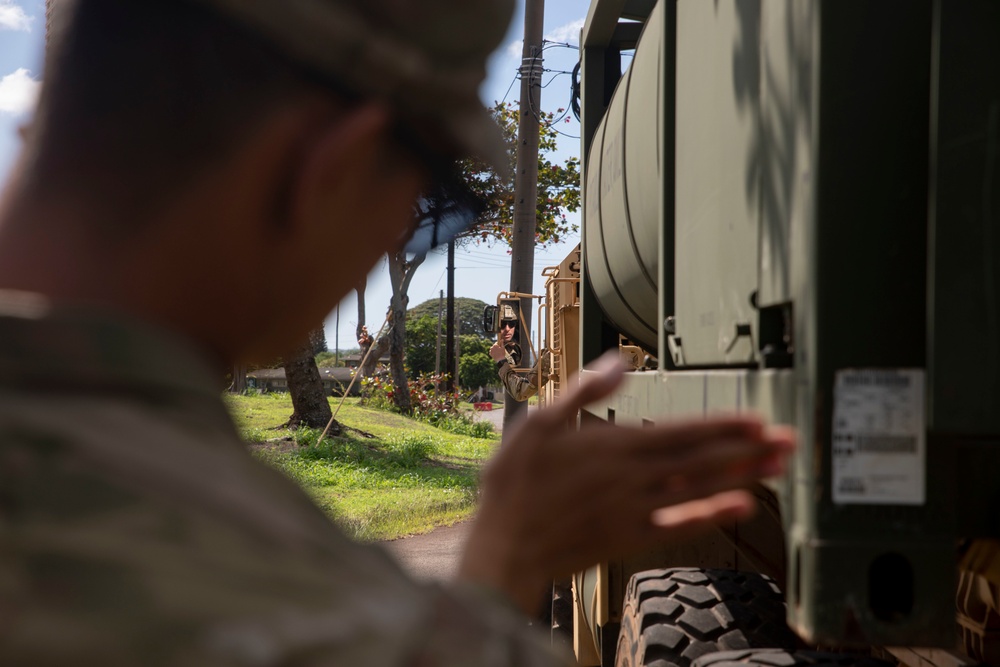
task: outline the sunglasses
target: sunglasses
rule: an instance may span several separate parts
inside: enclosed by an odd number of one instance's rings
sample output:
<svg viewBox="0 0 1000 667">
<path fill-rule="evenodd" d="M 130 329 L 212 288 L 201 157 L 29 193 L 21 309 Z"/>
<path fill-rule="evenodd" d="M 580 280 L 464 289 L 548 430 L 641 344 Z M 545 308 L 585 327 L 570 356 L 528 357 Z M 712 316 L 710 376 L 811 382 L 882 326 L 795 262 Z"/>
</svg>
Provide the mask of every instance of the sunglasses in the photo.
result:
<svg viewBox="0 0 1000 667">
<path fill-rule="evenodd" d="M 507 323 L 506 321 L 501 323 L 500 327 L 501 329 L 508 328 L 512 329 L 516 328 L 516 323 L 508 322 Z"/>
<path fill-rule="evenodd" d="M 414 218 L 409 237 L 404 246 L 404 253 L 414 255 L 422 255 L 439 246 L 449 243 L 476 224 L 487 207 L 485 201 L 471 189 L 465 178 L 458 160 L 449 159 L 436 152 L 419 140 L 417 133 L 400 126 L 394 134 L 399 143 L 422 163 L 430 172 L 430 184 L 418 198 L 413 207 Z"/>
</svg>

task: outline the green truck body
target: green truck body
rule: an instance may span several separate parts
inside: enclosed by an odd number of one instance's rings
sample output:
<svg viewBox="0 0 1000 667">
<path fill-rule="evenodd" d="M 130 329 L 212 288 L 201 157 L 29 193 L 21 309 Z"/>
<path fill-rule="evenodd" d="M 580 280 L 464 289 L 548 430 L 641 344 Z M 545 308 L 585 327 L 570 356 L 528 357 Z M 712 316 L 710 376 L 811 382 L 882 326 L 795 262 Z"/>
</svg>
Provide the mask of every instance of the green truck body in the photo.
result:
<svg viewBox="0 0 1000 667">
<path fill-rule="evenodd" d="M 580 360 L 584 365 L 626 338 L 657 359 L 657 368 L 632 371 L 618 394 L 587 409 L 582 417 L 635 425 L 720 411 L 751 411 L 798 428 L 801 445 L 789 475 L 758 491 L 766 510 L 748 526 L 726 526 L 702 541 L 601 565 L 576 577 L 576 650 L 581 663 L 612 664 L 623 597 L 630 575 L 645 568 L 684 565 L 755 570 L 776 577 L 786 597 L 789 623 L 808 642 L 838 646 L 941 647 L 978 661 L 995 654 L 997 571 L 991 539 L 1000 536 L 1000 1 L 980 0 L 594 0 L 581 39 L 584 202 L 580 299 Z M 984 618 L 957 604 L 955 591 L 981 588 L 977 605 L 989 608 Z"/>
</svg>

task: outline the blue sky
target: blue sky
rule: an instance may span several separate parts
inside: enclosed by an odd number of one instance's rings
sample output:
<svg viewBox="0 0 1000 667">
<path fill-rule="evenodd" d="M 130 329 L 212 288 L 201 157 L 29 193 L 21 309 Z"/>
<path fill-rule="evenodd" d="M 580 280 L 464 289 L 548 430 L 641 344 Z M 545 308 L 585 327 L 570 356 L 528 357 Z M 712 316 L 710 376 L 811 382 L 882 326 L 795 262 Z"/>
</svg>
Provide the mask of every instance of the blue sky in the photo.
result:
<svg viewBox="0 0 1000 667">
<path fill-rule="evenodd" d="M 41 79 L 45 25 L 44 0 L 0 0 L 0 182 L 5 181 L 19 148 L 18 127 L 29 118 Z M 491 248 L 476 246 L 458 252 L 456 258 L 456 296 L 477 298 L 489 302 L 509 286 L 509 261 L 505 245 Z M 491 59 L 488 78 L 480 93 L 486 104 L 499 100 L 516 101 L 519 97 L 519 83 L 516 78 L 520 60 L 520 40 L 523 29 L 523 0 L 519 0 L 517 12 L 502 46 Z M 566 107 L 570 98 L 570 78 L 568 74 L 577 60 L 577 50 L 553 45 L 544 51 L 546 73 L 543 80 L 546 86 L 542 92 L 542 110 L 551 111 Z M 545 35 L 550 41 L 576 44 L 588 7 L 584 0 L 547 0 L 545 10 Z M 411 306 L 436 296 L 446 286 L 444 253 L 433 253 L 418 270 L 410 289 Z M 380 326 L 389 302 L 390 289 L 385 267 L 379 263 L 371 273 L 366 301 L 369 327 L 374 330 Z M 355 347 L 356 300 L 352 294 L 346 297 L 340 308 L 340 348 Z M 536 253 L 535 292 L 542 290 L 541 268 L 559 263 L 578 240 L 574 238 Z M 560 123 L 559 157 L 579 156 L 579 125 L 569 114 L 570 123 Z M 326 321 L 328 344 L 333 347 L 336 339 L 334 311 Z"/>
<path fill-rule="evenodd" d="M 0 0 L 0 179 L 5 177 L 17 152 L 19 141 L 16 130 L 19 124 L 28 118 L 35 98 L 41 77 L 45 24 L 43 0 Z"/>
</svg>

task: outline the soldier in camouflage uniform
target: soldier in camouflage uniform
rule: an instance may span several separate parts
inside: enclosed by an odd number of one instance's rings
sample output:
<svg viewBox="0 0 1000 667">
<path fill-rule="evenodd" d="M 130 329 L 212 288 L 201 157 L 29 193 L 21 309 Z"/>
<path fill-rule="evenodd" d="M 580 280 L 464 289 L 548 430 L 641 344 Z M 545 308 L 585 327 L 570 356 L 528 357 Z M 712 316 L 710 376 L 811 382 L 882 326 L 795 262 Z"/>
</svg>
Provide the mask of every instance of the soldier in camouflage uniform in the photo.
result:
<svg viewBox="0 0 1000 667">
<path fill-rule="evenodd" d="M 490 347 L 489 354 L 496 364 L 499 377 L 508 395 L 518 401 L 525 401 L 538 393 L 540 386 L 544 386 L 549 381 L 550 367 L 550 356 L 547 350 L 542 350 L 534 365 L 527 374 L 523 375 L 513 370 L 519 364 L 521 353 L 514 342 L 517 338 L 517 320 L 512 318 L 501 318 L 497 341 Z"/>
<path fill-rule="evenodd" d="M 448 585 L 416 583 L 378 547 L 351 543 L 294 484 L 248 455 L 221 401 L 219 379 L 232 363 L 270 357 L 294 346 L 387 250 L 422 252 L 411 214 L 418 191 L 438 185 L 453 158 L 475 154 L 501 161 L 502 142 L 476 97 L 486 57 L 502 38 L 512 10 L 511 0 L 77 0 L 47 64 L 39 106 L 0 207 L 0 665 L 152 666 L 543 665 L 558 659 L 523 627 L 553 576 L 744 515 L 753 507 L 742 485 L 783 469 L 792 438 L 750 419 L 719 419 L 635 429 L 609 426 L 569 434 L 562 427 L 581 406 L 613 391 L 623 373 L 612 358 L 557 406 L 522 423 L 483 475 L 480 506 L 456 580 Z M 430 240 L 441 242 L 458 230 L 435 228 Z"/>
</svg>

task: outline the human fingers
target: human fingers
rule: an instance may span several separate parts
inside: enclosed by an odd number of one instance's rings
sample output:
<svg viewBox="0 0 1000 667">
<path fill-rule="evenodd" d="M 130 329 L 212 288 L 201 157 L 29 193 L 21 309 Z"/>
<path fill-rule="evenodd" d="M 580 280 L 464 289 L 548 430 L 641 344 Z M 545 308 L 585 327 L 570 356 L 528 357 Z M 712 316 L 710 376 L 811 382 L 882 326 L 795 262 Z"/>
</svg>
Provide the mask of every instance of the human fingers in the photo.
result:
<svg viewBox="0 0 1000 667">
<path fill-rule="evenodd" d="M 751 494 L 743 490 L 734 490 L 680 504 L 636 513 L 620 508 L 613 518 L 604 514 L 605 521 L 590 522 L 583 530 L 578 527 L 561 531 L 561 526 L 554 527 L 559 534 L 553 540 L 557 547 L 547 554 L 546 560 L 551 563 L 555 575 L 564 574 L 584 568 L 613 556 L 634 553 L 655 546 L 692 539 L 710 530 L 720 523 L 744 519 L 754 513 L 756 505 Z"/>
<path fill-rule="evenodd" d="M 746 429 L 738 422 L 705 424 L 661 436 L 651 435 L 644 430 L 633 430 L 631 434 L 618 436 L 620 441 L 626 440 L 625 446 L 618 445 L 622 455 L 633 459 L 637 474 L 649 476 L 680 475 L 694 475 L 725 470 L 741 470 L 753 466 L 758 459 L 774 457 L 783 460 L 795 450 L 795 434 L 788 429 L 761 429 L 751 422 Z"/>
<path fill-rule="evenodd" d="M 767 441 L 771 443 L 778 449 L 789 452 L 793 452 L 797 447 L 797 432 L 793 427 L 785 425 L 771 425 L 766 428 L 764 435 Z"/>
<path fill-rule="evenodd" d="M 654 510 L 650 516 L 650 523 L 659 540 L 665 537 L 673 538 L 683 537 L 683 533 L 713 526 L 725 521 L 744 519 L 752 515 L 757 507 L 751 494 L 743 489 L 717 493 L 712 496 Z"/>
<path fill-rule="evenodd" d="M 633 454 L 638 455 L 660 456 L 667 451 L 678 453 L 688 449 L 700 447 L 707 443 L 727 439 L 743 439 L 749 441 L 764 442 L 765 428 L 761 418 L 751 415 L 734 415 L 680 420 L 669 420 L 664 423 L 642 428 L 634 428 L 622 427 L 621 437 L 617 440 Z"/>
<path fill-rule="evenodd" d="M 539 415 L 547 414 L 553 422 L 563 424 L 583 407 L 612 393 L 621 383 L 624 377 L 625 366 L 620 361 L 618 352 L 613 350 L 606 353 L 587 366 L 586 370 L 594 372 L 586 374 L 562 399 L 544 411 L 539 411 Z"/>
<path fill-rule="evenodd" d="M 778 476 L 784 473 L 787 465 L 785 457 L 779 454 L 769 454 L 738 462 L 735 466 L 717 468 L 712 466 L 706 466 L 696 473 L 676 474 L 651 482 L 641 492 L 630 497 L 636 512 L 648 511 L 655 508 L 678 505 L 737 489 L 745 488 L 763 479 Z"/>
</svg>

